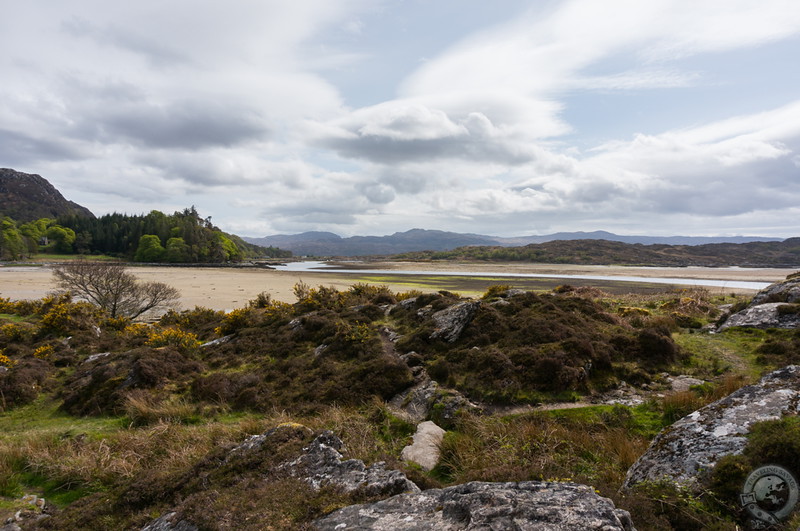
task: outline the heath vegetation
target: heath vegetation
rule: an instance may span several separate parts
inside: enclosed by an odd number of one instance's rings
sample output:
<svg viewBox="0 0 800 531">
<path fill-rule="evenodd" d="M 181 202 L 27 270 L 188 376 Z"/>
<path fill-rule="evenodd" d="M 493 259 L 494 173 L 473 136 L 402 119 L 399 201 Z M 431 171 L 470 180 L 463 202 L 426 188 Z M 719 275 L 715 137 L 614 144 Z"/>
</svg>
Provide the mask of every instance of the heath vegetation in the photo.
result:
<svg viewBox="0 0 800 531">
<path fill-rule="evenodd" d="M 797 424 L 793 418 L 757 428 L 744 454 L 722 461 L 708 493 L 698 497 L 668 486 L 650 486 L 624 494 L 618 492 L 627 470 L 662 427 L 773 369 L 800 360 L 800 331 L 734 329 L 710 335 L 705 327 L 717 321 L 719 305 L 738 301 L 697 289 L 646 294 L 612 295 L 590 288 L 560 287 L 547 293 L 519 292 L 502 285 L 489 288 L 459 335 L 451 341 L 437 334 L 437 313 L 465 302 L 457 293 L 395 293 L 382 286 L 358 284 L 346 290 L 297 284 L 294 305 L 275 301 L 265 292 L 242 308 L 226 313 L 200 308 L 167 312 L 155 323 L 134 322 L 128 313 L 58 295 L 34 301 L 0 301 L 0 517 L 15 513 L 22 493 L 44 495 L 53 506 L 53 516 L 29 527 L 47 529 L 137 529 L 181 500 L 187 515 L 205 530 L 226 522 L 229 529 L 301 529 L 316 517 L 364 498 L 330 490 L 314 491 L 300 481 L 277 472 L 274 465 L 310 440 L 310 433 L 329 428 L 344 440 L 348 456 L 397 468 L 424 489 L 475 480 L 498 481 L 545 480 L 587 483 L 631 513 L 638 529 L 736 528 L 742 515 L 731 509 L 743 469 L 775 451 L 797 463 Z M 415 428 L 386 403 L 413 383 L 420 366 L 445 389 L 458 391 L 483 410 L 458 410 L 447 426 L 440 464 L 429 473 L 398 459 Z M 227 460 L 225 452 L 249 436 L 291 420 L 310 428 L 271 442 L 253 461 Z M 634 406 L 601 404 L 603 397 L 624 387 L 633 388 L 642 399 Z M 709 382 L 678 393 L 669 390 L 666 376 L 686 374 Z M 537 405 L 568 401 L 588 403 L 576 409 L 536 410 Z"/>
</svg>

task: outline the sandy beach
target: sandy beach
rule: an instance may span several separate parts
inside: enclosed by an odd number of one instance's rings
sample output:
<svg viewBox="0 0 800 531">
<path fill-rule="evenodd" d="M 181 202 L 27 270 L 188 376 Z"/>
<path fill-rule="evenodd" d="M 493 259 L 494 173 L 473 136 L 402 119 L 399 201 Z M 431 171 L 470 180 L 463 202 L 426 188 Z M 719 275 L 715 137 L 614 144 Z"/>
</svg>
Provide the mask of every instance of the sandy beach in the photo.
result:
<svg viewBox="0 0 800 531">
<path fill-rule="evenodd" d="M 435 278 L 424 284 L 418 278 L 393 276 L 389 274 L 378 276 L 338 273 L 334 270 L 322 272 L 293 272 L 254 268 L 177 267 L 133 266 L 129 270 L 143 281 L 162 281 L 180 290 L 182 296 L 180 302 L 183 309 L 201 306 L 219 310 L 229 310 L 244 306 L 261 292 L 269 292 L 274 299 L 294 303 L 293 286 L 301 281 L 311 286 L 332 286 L 343 290 L 357 282 L 371 282 L 384 285 L 395 291 L 453 289 L 453 283 L 460 290 L 458 282 L 465 283 L 465 279 L 441 279 L 441 287 Z M 346 267 L 404 271 L 431 271 L 433 277 L 437 271 L 466 271 L 488 276 L 493 272 L 584 275 L 632 276 L 645 278 L 656 277 L 773 282 L 782 280 L 795 271 L 790 269 L 744 268 L 658 268 L 505 263 L 507 264 L 416 262 L 377 262 L 361 263 L 347 262 Z M 56 288 L 49 265 L 0 267 L 0 296 L 15 300 L 40 298 Z M 486 280 L 473 290 L 465 284 L 462 293 L 467 294 L 482 290 L 490 281 Z M 514 280 L 508 282 L 515 285 L 520 281 Z"/>
</svg>

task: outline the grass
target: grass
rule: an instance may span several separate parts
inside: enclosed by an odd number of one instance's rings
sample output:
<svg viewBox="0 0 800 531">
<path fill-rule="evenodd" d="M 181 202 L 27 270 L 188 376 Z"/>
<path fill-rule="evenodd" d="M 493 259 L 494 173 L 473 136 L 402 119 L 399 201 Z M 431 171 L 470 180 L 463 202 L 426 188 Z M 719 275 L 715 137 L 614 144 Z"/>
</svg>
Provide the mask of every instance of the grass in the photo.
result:
<svg viewBox="0 0 800 531">
<path fill-rule="evenodd" d="M 12 409 L 6 412 L 0 413 L 0 441 L 45 434 L 59 434 L 67 436 L 71 434 L 84 433 L 98 436 L 114 432 L 126 425 L 124 417 L 76 417 L 58 410 L 61 401 L 54 400 L 42 395 L 32 404 Z"/>
<path fill-rule="evenodd" d="M 670 314 L 679 311 L 706 322 L 714 318 L 706 310 L 707 292 L 664 291 L 609 296 L 583 290 L 551 296 L 524 296 L 526 300 L 484 306 L 456 345 L 433 344 L 418 311 L 429 304 L 435 311 L 458 302 L 456 294 L 422 295 L 418 306 L 387 315 L 377 305 L 392 295 L 362 286 L 346 297 L 331 290 L 311 290 L 306 302 L 313 312 L 267 305 L 252 312 L 257 319 L 236 331 L 236 340 L 214 348 L 191 350 L 185 359 L 170 347 L 155 349 L 140 346 L 143 340 L 111 328 L 96 336 L 91 328 L 72 335 L 74 353 L 53 369 L 34 402 L 0 414 L 0 520 L 18 508 L 18 498 L 25 493 L 39 494 L 65 509 L 75 528 L 139 528 L 148 520 L 190 496 L 199 514 L 208 506 L 207 519 L 220 515 L 271 515 L 264 527 L 305 525 L 311 516 L 346 503 L 341 497 L 314 494 L 289 480 L 254 477 L 251 470 L 222 470 L 215 464 L 227 447 L 284 422 L 298 422 L 316 431 L 330 429 L 345 442 L 345 456 L 401 470 L 424 489 L 475 480 L 496 481 L 545 480 L 574 481 L 588 484 L 632 512 L 638 529 L 683 528 L 675 515 L 651 521 L 650 516 L 676 510 L 693 522 L 704 509 L 698 500 L 659 498 L 665 493 L 618 494 L 625 472 L 659 431 L 670 422 L 760 376 L 768 368 L 757 361 L 755 350 L 769 338 L 782 336 L 780 332 L 735 330 L 712 334 L 680 328 Z M 601 362 L 604 345 L 612 338 L 624 359 L 614 359 L 614 368 L 627 370 L 625 380 L 639 368 L 638 333 L 657 326 L 668 328 L 687 357 L 664 357 L 663 364 L 649 368 L 653 381 L 659 382 L 658 372 L 686 373 L 717 382 L 634 406 L 604 405 L 501 416 L 462 414 L 453 419 L 444 443 L 442 461 L 431 475 L 398 460 L 416 427 L 396 416 L 371 388 L 355 396 L 353 388 L 385 378 L 378 390 L 397 383 L 399 375 L 371 363 L 358 371 L 344 372 L 385 356 L 377 331 L 386 325 L 404 336 L 390 349 L 399 353 L 415 350 L 432 369 L 436 360 L 455 385 L 489 394 L 490 384 L 502 391 L 534 362 L 565 359 L 566 352 Z M 59 386 L 80 385 L 90 369 L 92 379 L 108 382 L 86 396 L 95 399 L 138 370 L 137 393 L 124 392 L 116 416 L 79 417 L 60 412 Z M 510 280 L 491 277 L 470 278 L 441 276 L 364 276 L 358 278 L 371 283 L 403 282 L 412 289 L 439 289 L 469 294 Z M 589 389 L 604 389 L 602 380 L 592 387 L 520 387 L 516 396 L 539 402 L 577 400 Z M 176 316 L 172 324 L 206 337 L 221 317 L 210 312 Z M 209 473 L 210 490 L 181 491 L 176 479 L 193 482 L 199 470 Z M 115 352 L 110 364 L 81 365 L 86 354 L 107 350 Z M 23 365 L 39 343 L 32 339 L 25 349 L 9 350 Z M 548 279 L 514 279 L 514 287 L 541 286 Z M 208 386 L 208 400 L 192 387 L 193 379 Z M 558 378 L 578 378 L 568 363 Z M 622 315 L 617 308 L 640 308 L 648 311 Z M 604 379 L 624 378 L 606 367 Z M 330 346 L 318 356 L 312 351 L 322 343 Z M 57 344 L 58 337 L 48 337 L 47 344 Z M 87 520 L 72 519 L 81 511 Z M 586 299 L 603 296 L 601 303 Z M 369 331 L 362 339 L 355 331 Z"/>
<path fill-rule="evenodd" d="M 766 371 L 776 367 L 767 367 L 757 362 L 755 350 L 768 338 L 784 334 L 779 331 L 770 331 L 754 329 L 734 328 L 718 334 L 700 333 L 682 333 L 673 335 L 674 342 L 691 354 L 691 360 L 686 367 L 688 373 L 703 379 L 710 379 L 729 372 L 745 375 L 752 379 L 758 378 Z"/>
<path fill-rule="evenodd" d="M 490 286 L 498 284 L 506 284 L 513 288 L 537 292 L 548 292 L 561 285 L 568 284 L 576 287 L 581 286 L 591 286 L 610 293 L 622 294 L 630 292 L 632 288 L 632 283 L 612 280 L 589 280 L 575 279 L 508 277 L 496 277 L 489 275 L 464 276 L 425 274 L 421 275 L 361 274 L 354 274 L 346 278 L 352 278 L 354 283 L 359 282 L 374 284 L 388 284 L 426 291 L 435 291 L 444 290 L 456 292 L 475 297 L 482 295 Z M 642 282 L 634 284 L 636 291 L 643 293 L 663 293 L 668 287 L 662 284 Z"/>
</svg>

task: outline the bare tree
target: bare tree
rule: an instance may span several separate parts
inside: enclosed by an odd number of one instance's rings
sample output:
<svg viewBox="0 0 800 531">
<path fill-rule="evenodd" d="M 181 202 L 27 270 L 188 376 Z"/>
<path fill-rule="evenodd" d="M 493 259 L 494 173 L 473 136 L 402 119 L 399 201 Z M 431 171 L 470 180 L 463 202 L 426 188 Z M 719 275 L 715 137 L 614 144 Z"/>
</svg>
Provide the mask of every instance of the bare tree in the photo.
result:
<svg viewBox="0 0 800 531">
<path fill-rule="evenodd" d="M 123 316 L 135 318 L 150 310 L 167 307 L 173 304 L 180 298 L 180 291 L 161 282 L 138 282 L 135 276 L 127 272 L 123 264 L 116 262 L 77 260 L 56 266 L 53 273 L 60 288 L 70 292 L 77 297 L 93 303 L 108 311 L 111 317 Z"/>
</svg>

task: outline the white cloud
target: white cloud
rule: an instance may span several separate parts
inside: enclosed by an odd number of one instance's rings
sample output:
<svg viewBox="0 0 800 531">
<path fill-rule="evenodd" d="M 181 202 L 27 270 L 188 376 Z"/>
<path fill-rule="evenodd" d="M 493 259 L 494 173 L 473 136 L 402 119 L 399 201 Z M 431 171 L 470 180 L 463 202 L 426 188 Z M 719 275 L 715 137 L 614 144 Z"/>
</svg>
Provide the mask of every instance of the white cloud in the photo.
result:
<svg viewBox="0 0 800 531">
<path fill-rule="evenodd" d="M 738 81 L 713 70 L 715 60 L 739 51 L 752 53 L 775 42 L 794 43 L 800 33 L 800 8 L 794 0 L 692 0 L 568 0 L 535 4 L 522 14 L 509 10 L 506 22 L 465 34 L 443 25 L 438 33 L 415 34 L 416 23 L 432 9 L 424 3 L 307 0 L 292 2 L 239 0 L 217 5 L 183 0 L 118 4 L 91 0 L 58 3 L 16 2 L 0 21 L 0 165 L 43 174 L 73 199 L 97 211 L 182 208 L 193 202 L 222 226 L 266 230 L 336 229 L 351 233 L 404 231 L 410 225 L 504 234 L 542 230 L 626 227 L 632 230 L 663 230 L 669 223 L 699 231 L 686 219 L 736 230 L 751 224 L 774 231 L 800 201 L 797 178 L 800 142 L 800 101 L 757 113 L 758 102 L 747 101 L 747 112 L 727 107 L 743 100 L 714 100 L 714 87 Z M 631 97 L 677 117 L 668 127 L 631 114 L 615 141 L 600 143 L 584 135 L 569 106 L 577 93 L 590 113 Z M 403 42 L 373 44 L 390 33 L 375 24 L 406 28 Z M 360 100 L 380 103 L 351 110 L 347 91 L 361 91 Z M 394 63 L 410 65 L 422 52 L 428 59 L 411 72 L 392 70 Z M 682 109 L 686 105 L 714 108 L 713 119 Z M 476 5 L 466 2 L 449 15 L 455 20 Z M 383 62 L 381 74 L 366 69 L 367 59 Z M 404 56 L 404 42 L 425 43 Z M 398 82 L 375 79 L 389 70 Z M 365 94 L 378 85 L 384 92 Z M 764 79 L 765 94 L 774 88 Z"/>
</svg>

